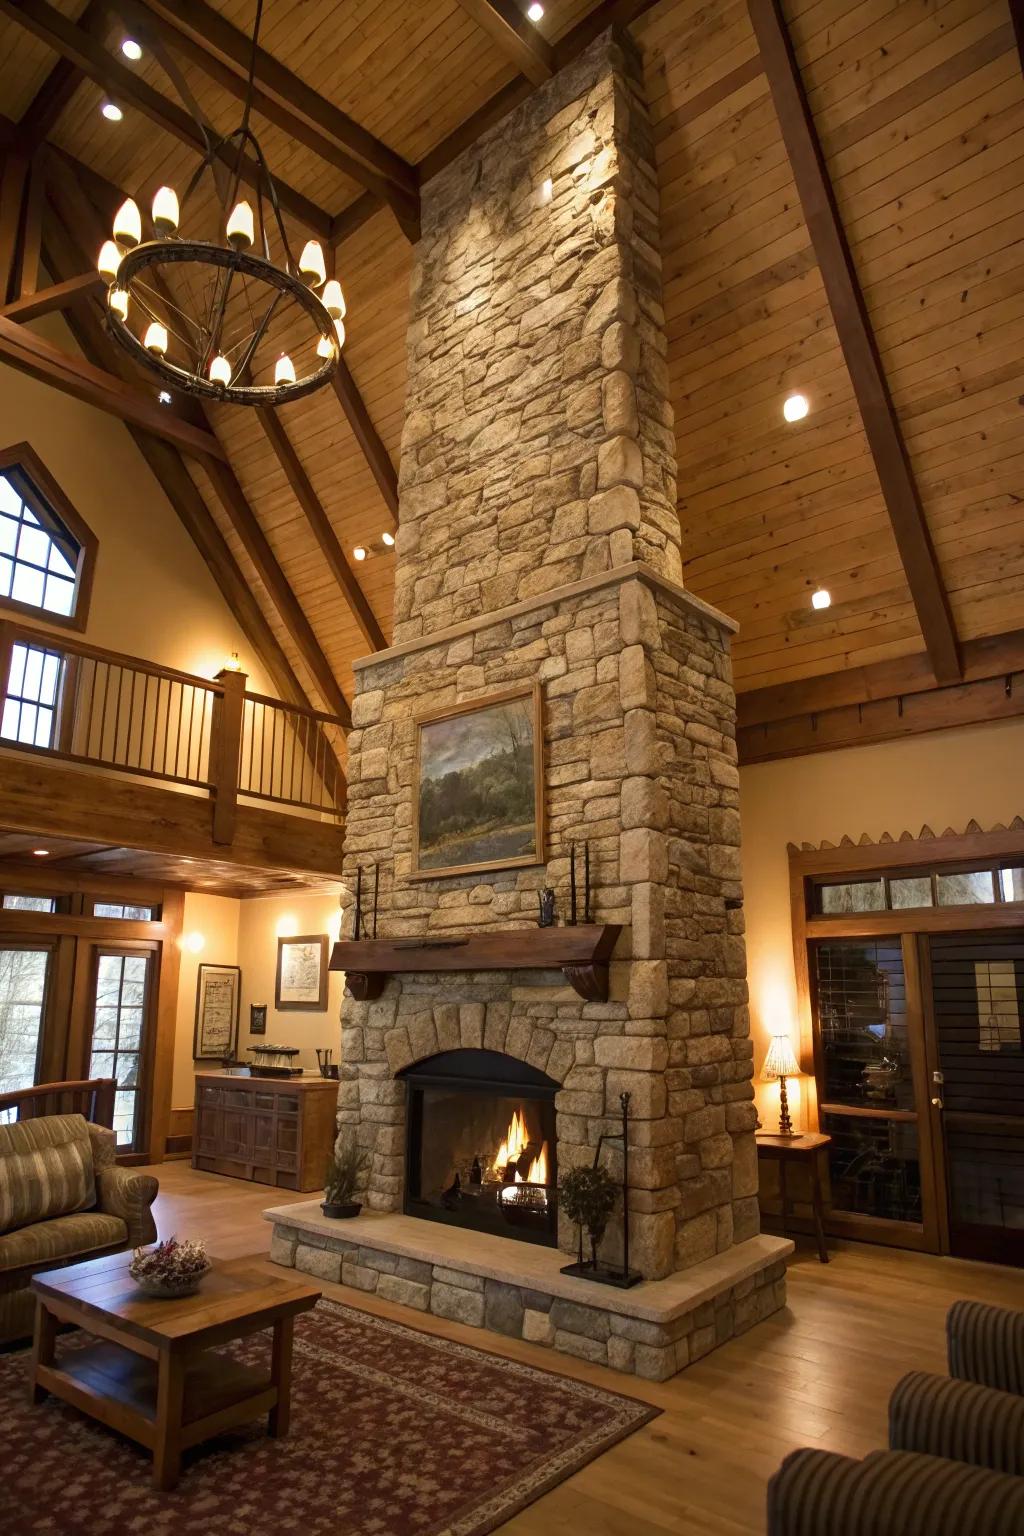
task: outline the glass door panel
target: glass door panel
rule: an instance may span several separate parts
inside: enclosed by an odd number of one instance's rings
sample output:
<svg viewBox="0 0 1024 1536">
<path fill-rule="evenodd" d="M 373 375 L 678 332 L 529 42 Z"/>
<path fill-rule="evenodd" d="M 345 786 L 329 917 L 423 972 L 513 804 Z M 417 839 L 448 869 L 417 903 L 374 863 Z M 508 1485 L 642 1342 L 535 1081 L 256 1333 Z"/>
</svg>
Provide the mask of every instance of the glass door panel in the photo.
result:
<svg viewBox="0 0 1024 1536">
<path fill-rule="evenodd" d="M 52 949 L 44 945 L 3 943 L 0 947 L 0 1092 L 10 1092 L 35 1084 L 42 1048 Z"/>
<path fill-rule="evenodd" d="M 954 1254 L 1024 1264 L 1024 934 L 1009 931 L 992 934 L 933 935 L 929 943 L 935 1068 L 932 1104 L 944 1138 L 950 1249 Z"/>
<path fill-rule="evenodd" d="M 90 1076 L 116 1079 L 114 1127 L 119 1150 L 135 1151 L 141 1144 L 143 1100 L 139 1092 L 143 1082 L 152 953 L 98 949 L 92 1005 Z"/>
</svg>

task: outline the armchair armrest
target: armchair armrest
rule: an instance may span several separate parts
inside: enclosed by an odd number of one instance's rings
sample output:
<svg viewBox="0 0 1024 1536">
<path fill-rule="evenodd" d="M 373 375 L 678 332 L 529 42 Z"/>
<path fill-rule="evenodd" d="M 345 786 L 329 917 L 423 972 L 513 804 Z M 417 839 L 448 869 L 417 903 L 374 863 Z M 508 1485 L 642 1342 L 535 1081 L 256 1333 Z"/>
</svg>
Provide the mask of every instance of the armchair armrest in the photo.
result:
<svg viewBox="0 0 1024 1536">
<path fill-rule="evenodd" d="M 889 1405 L 889 1445 L 892 1450 L 922 1453 L 950 1459 L 1018 1477 L 1024 1475 L 1024 1399 L 1010 1393 L 952 1378 L 916 1372 L 905 1375 L 893 1390 Z"/>
<path fill-rule="evenodd" d="M 953 1377 L 1024 1396 L 1024 1313 L 979 1302 L 960 1300 L 949 1309 L 946 1321 L 949 1371 Z"/>
<path fill-rule="evenodd" d="M 157 1195 L 159 1187 L 157 1179 L 129 1168 L 109 1166 L 97 1171 L 97 1207 L 100 1211 L 120 1218 L 127 1224 L 129 1245 L 133 1248 L 156 1241 L 157 1231 L 151 1209 Z"/>
</svg>

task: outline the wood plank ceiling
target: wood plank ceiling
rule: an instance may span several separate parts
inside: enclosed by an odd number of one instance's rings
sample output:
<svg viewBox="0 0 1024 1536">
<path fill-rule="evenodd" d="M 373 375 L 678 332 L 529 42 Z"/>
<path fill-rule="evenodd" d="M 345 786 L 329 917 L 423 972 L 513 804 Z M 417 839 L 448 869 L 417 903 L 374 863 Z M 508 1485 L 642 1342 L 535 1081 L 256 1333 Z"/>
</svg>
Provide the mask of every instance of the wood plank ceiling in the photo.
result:
<svg viewBox="0 0 1024 1536">
<path fill-rule="evenodd" d="M 950 683 L 980 665 L 976 641 L 1024 629 L 1022 502 L 1024 495 L 1024 81 L 1007 0 L 669 0 L 548 0 L 535 47 L 519 34 L 512 0 L 273 0 L 266 10 L 256 123 L 273 168 L 292 193 L 291 234 L 306 237 L 295 207 L 334 231 L 334 262 L 348 301 L 348 414 L 330 390 L 280 411 L 275 425 L 246 410 L 214 407 L 191 423 L 214 432 L 329 672 L 350 700 L 353 660 L 390 635 L 393 559 L 384 552 L 352 567 L 362 599 L 336 560 L 394 527 L 394 475 L 400 456 L 414 197 L 398 184 L 423 180 L 505 105 L 513 104 L 613 18 L 629 22 L 644 52 L 661 190 L 666 320 L 679 461 L 679 504 L 687 585 L 740 620 L 734 669 L 751 721 L 812 708 L 813 679 L 862 678 L 834 698 L 853 703 L 884 686 Z M 96 173 L 86 192 L 101 204 L 126 191 L 147 203 L 158 184 L 186 185 L 196 153 L 133 100 L 115 125 L 98 110 L 111 91 L 70 66 L 40 39 L 57 14 L 78 23 L 143 90 L 174 96 L 154 53 L 126 67 L 117 48 L 127 29 L 170 50 L 207 120 L 224 131 L 239 115 L 230 30 L 251 27 L 253 0 L 128 0 L 108 8 L 92 0 L 0 0 L 0 93 L 8 116 Z M 196 488 L 298 687 L 314 705 L 331 708 L 323 673 L 211 476 L 223 472 L 187 458 Z M 782 399 L 797 390 L 812 404 L 803 422 L 783 423 Z M 832 607 L 818 612 L 808 600 L 819 583 L 831 590 Z"/>
</svg>

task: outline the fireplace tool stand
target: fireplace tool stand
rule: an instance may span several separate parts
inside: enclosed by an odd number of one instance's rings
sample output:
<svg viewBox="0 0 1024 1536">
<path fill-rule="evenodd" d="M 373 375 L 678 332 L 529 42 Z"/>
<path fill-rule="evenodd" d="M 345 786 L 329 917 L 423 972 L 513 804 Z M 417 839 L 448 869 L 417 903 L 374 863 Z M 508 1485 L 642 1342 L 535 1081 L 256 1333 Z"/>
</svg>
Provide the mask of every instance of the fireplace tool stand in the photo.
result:
<svg viewBox="0 0 1024 1536">
<path fill-rule="evenodd" d="M 624 1289 L 631 1288 L 642 1281 L 643 1275 L 629 1269 L 629 1198 L 628 1175 L 628 1120 L 630 1093 L 620 1093 L 621 1119 L 622 1128 L 620 1133 L 602 1133 L 596 1146 L 592 1167 L 597 1168 L 604 1142 L 622 1142 L 622 1172 L 623 1256 L 621 1269 L 602 1263 L 598 1260 L 585 1260 L 582 1255 L 582 1227 L 580 1233 L 580 1256 L 577 1261 L 561 1268 L 563 1274 Z"/>
</svg>

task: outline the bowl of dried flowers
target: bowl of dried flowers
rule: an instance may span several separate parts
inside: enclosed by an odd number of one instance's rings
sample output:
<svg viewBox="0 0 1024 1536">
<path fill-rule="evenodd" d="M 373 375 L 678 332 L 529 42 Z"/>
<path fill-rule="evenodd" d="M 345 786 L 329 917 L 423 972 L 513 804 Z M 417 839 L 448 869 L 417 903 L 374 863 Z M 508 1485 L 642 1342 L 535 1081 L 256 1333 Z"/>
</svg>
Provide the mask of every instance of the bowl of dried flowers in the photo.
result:
<svg viewBox="0 0 1024 1536">
<path fill-rule="evenodd" d="M 202 1241 L 177 1240 L 174 1236 L 149 1249 L 135 1248 L 129 1268 L 129 1274 L 142 1291 L 151 1296 L 167 1298 L 180 1298 L 194 1294 L 211 1266 Z"/>
</svg>

